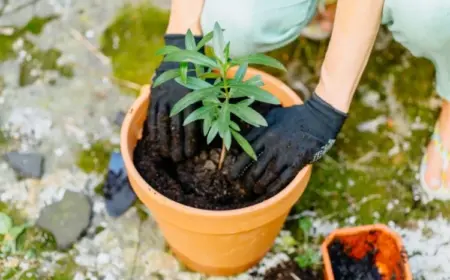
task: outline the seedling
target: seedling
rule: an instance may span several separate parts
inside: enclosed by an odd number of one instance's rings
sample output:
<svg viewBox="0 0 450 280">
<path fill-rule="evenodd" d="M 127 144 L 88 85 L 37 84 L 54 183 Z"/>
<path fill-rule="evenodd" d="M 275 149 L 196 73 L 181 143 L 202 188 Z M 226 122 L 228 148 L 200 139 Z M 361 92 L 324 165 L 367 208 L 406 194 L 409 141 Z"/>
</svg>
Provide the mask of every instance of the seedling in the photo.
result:
<svg viewBox="0 0 450 280">
<path fill-rule="evenodd" d="M 311 220 L 307 218 L 302 218 L 299 222 L 299 226 L 302 231 L 304 240 L 303 245 L 299 247 L 298 254 L 295 259 L 300 268 L 304 269 L 311 268 L 313 269 L 319 266 L 320 260 L 320 256 L 318 252 L 309 246 L 309 232 L 312 226 Z"/>
<path fill-rule="evenodd" d="M 0 211 L 0 235 L 1 239 L 0 246 L 1 244 L 0 252 L 4 254 L 11 253 L 15 253 L 17 249 L 17 239 L 24 231 L 29 225 L 27 224 L 23 224 L 18 226 L 14 226 L 11 217 L 4 213 Z"/>
<path fill-rule="evenodd" d="M 230 149 L 233 138 L 252 159 L 257 160 L 257 156 L 248 141 L 239 133 L 240 129 L 239 125 L 230 119 L 232 114 L 247 123 L 255 127 L 268 126 L 266 120 L 256 111 L 250 107 L 255 101 L 273 104 L 280 104 L 279 100 L 273 95 L 261 88 L 264 84 L 259 74 L 244 81 L 244 77 L 250 64 L 264 65 L 286 71 L 285 67 L 277 60 L 263 54 L 253 54 L 245 57 L 233 58 L 229 56 L 230 46 L 229 42 L 225 44 L 222 27 L 216 22 L 213 31 L 206 34 L 197 45 L 190 29 L 186 35 L 185 44 L 186 50 L 173 46 L 167 46 L 157 51 L 157 55 L 164 55 L 164 61 L 179 62 L 180 68 L 166 71 L 155 80 L 153 88 L 172 79 L 184 86 L 193 90 L 175 104 L 170 113 L 171 117 L 179 113 L 192 104 L 201 102 L 200 107 L 185 118 L 183 125 L 189 124 L 195 121 L 203 120 L 203 133 L 209 144 L 219 135 L 222 140 L 222 148 L 218 168 L 222 168 L 226 153 Z M 212 55 L 205 55 L 198 51 L 212 40 Z M 233 78 L 227 77 L 230 67 L 239 67 Z M 188 62 L 194 65 L 193 69 L 189 69 Z M 207 82 L 207 79 L 213 79 L 214 83 Z M 193 71 L 197 75 L 188 75 Z"/>
</svg>

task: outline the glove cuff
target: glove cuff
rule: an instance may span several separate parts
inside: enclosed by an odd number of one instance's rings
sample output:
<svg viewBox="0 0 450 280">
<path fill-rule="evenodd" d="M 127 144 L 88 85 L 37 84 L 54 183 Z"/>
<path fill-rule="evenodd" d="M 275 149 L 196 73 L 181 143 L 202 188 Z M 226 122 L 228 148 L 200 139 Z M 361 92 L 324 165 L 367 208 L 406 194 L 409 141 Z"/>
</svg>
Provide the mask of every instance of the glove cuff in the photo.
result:
<svg viewBox="0 0 450 280">
<path fill-rule="evenodd" d="M 335 136 L 339 132 L 344 123 L 348 116 L 349 115 L 335 108 L 319 96 L 313 91 L 312 97 L 304 104 L 309 108 L 310 108 L 313 113 L 317 115 L 318 119 L 323 120 L 324 122 L 329 128 Z"/>
</svg>

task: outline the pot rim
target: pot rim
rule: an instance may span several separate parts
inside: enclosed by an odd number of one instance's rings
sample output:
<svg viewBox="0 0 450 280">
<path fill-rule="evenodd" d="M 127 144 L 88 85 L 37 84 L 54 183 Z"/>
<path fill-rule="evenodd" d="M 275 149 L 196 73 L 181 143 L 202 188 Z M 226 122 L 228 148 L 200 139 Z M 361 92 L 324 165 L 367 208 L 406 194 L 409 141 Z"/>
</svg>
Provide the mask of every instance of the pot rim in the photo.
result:
<svg viewBox="0 0 450 280">
<path fill-rule="evenodd" d="M 132 159 L 132 154 L 128 153 L 127 147 L 129 146 L 127 135 L 130 133 L 132 120 L 136 118 L 137 112 L 136 108 L 142 106 L 147 100 L 150 94 L 150 86 L 147 85 L 142 88 L 140 96 L 136 99 L 128 111 L 125 117 L 121 128 L 120 137 L 121 141 L 120 148 L 124 162 L 130 162 L 127 172 L 129 177 L 133 177 L 139 182 L 135 187 L 139 188 L 146 196 L 150 196 L 156 198 L 162 203 L 178 211 L 181 211 L 189 215 L 208 217 L 228 217 L 239 216 L 259 211 L 272 206 L 285 197 L 289 195 L 310 171 L 312 165 L 310 164 L 304 167 L 288 185 L 281 191 L 275 195 L 259 203 L 249 206 L 241 208 L 228 210 L 210 210 L 197 208 L 177 202 L 167 197 L 152 187 L 145 181 L 137 170 Z M 299 96 L 290 88 L 280 80 L 265 72 L 248 66 L 247 75 L 252 76 L 257 75 L 261 75 L 264 79 L 277 87 L 282 89 L 292 102 L 297 105 L 303 103 Z"/>
</svg>

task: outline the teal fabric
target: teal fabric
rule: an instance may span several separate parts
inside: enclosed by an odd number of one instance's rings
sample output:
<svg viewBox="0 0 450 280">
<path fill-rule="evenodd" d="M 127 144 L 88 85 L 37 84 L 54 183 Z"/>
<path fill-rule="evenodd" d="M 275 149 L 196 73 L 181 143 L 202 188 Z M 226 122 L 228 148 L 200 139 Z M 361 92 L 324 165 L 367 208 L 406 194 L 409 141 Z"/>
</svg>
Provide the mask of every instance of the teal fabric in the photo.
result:
<svg viewBox="0 0 450 280">
<path fill-rule="evenodd" d="M 232 56 L 240 56 L 260 52 L 265 52 L 279 48 L 291 42 L 297 38 L 303 29 L 310 21 L 316 12 L 317 0 L 205 0 L 204 8 L 201 19 L 202 28 L 205 33 L 211 31 L 216 21 L 225 29 L 224 34 L 226 40 L 231 42 L 230 52 Z M 443 98 L 450 101 L 450 0 L 385 0 L 382 22 L 389 28 L 396 40 L 410 50 L 413 55 L 426 58 L 432 61 L 436 68 L 436 88 L 439 95 Z"/>
<path fill-rule="evenodd" d="M 205 0 L 201 21 L 202 29 L 204 33 L 211 31 L 216 21 L 223 27 L 225 40 L 230 42 L 230 55 L 236 57 L 246 55 L 257 52 L 265 52 L 279 48 L 295 40 L 298 36 L 303 28 L 310 22 L 316 11 L 316 0 L 209 0 Z"/>
<path fill-rule="evenodd" d="M 393 35 L 394 39 L 410 50 L 413 55 L 426 58 L 434 63 L 436 70 L 436 90 L 441 97 L 450 101 L 450 0 L 385 0 L 382 23 L 386 25 Z"/>
</svg>

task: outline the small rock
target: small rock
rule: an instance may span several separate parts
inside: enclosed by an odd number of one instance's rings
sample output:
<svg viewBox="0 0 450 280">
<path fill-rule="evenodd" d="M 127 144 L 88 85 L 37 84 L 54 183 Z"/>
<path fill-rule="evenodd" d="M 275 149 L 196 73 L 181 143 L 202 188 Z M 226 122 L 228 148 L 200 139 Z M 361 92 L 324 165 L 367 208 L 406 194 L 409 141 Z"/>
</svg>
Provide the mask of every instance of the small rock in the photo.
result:
<svg viewBox="0 0 450 280">
<path fill-rule="evenodd" d="M 207 160 L 205 163 L 205 164 L 203 168 L 209 170 L 214 170 L 216 169 L 216 165 L 210 160 Z"/>
<path fill-rule="evenodd" d="M 208 156 L 207 152 L 206 151 L 202 151 L 199 156 L 200 159 L 203 160 L 207 160 Z"/>
<path fill-rule="evenodd" d="M 117 126 L 121 127 L 126 114 L 124 113 L 126 112 L 120 111 L 118 112 L 117 112 L 115 117 L 114 122 Z"/>
<path fill-rule="evenodd" d="M 106 209 L 109 215 L 113 217 L 117 217 L 121 215 L 133 204 L 136 199 L 136 196 L 129 183 L 126 171 L 123 160 L 120 153 L 115 152 L 111 154 L 108 173 L 103 189 L 104 193 Z"/>
<path fill-rule="evenodd" d="M 97 262 L 99 265 L 103 265 L 108 263 L 109 261 L 110 263 L 110 257 L 109 255 L 104 253 L 100 253 L 97 257 Z"/>
<path fill-rule="evenodd" d="M 27 153 L 13 152 L 9 152 L 4 156 L 6 161 L 8 162 L 12 169 L 16 171 L 20 176 L 28 178 L 41 178 L 43 174 L 43 165 L 44 159 L 43 155 L 36 153 Z"/>
<path fill-rule="evenodd" d="M 66 191 L 62 200 L 47 206 L 42 210 L 37 221 L 37 225 L 49 231 L 53 234 L 60 249 L 67 249 L 76 241 L 87 228 L 89 226 L 92 212 L 92 206 L 88 197 L 81 193 L 69 191 Z"/>
<path fill-rule="evenodd" d="M 216 150 L 211 150 L 210 153 L 210 159 L 216 164 L 218 164 L 220 155 L 219 154 Z"/>
<path fill-rule="evenodd" d="M 15 257 L 9 257 L 6 261 L 4 265 L 9 268 L 13 268 L 17 267 L 20 263 L 19 259 Z"/>
</svg>

